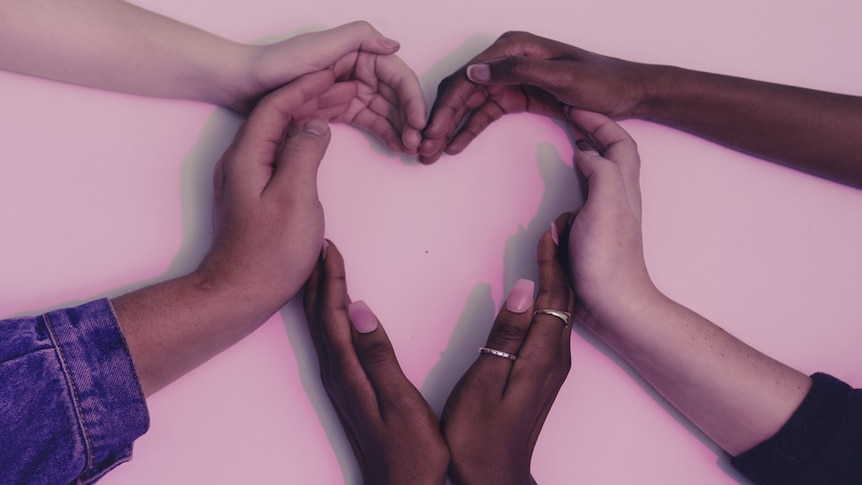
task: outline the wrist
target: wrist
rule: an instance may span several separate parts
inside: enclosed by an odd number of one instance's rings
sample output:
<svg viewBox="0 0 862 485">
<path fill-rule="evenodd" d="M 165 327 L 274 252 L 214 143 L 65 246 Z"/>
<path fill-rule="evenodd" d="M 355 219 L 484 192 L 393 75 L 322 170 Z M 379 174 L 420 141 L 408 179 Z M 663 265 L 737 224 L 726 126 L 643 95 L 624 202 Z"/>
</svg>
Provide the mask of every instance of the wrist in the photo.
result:
<svg viewBox="0 0 862 485">
<path fill-rule="evenodd" d="M 493 483 L 499 485 L 532 485 L 536 483 L 531 474 L 529 464 L 524 468 L 512 469 L 512 466 L 503 466 L 499 463 L 489 464 L 472 464 L 460 462 L 453 460 L 450 465 L 449 472 L 449 477 L 454 485 L 479 485 L 489 483 Z M 512 462 L 507 465 L 514 465 Z"/>
<path fill-rule="evenodd" d="M 242 273 L 237 271 L 231 272 L 205 259 L 197 269 L 184 278 L 199 294 L 206 295 L 206 298 L 236 314 L 252 320 L 267 319 L 293 296 L 275 291 L 265 282 L 248 276 L 242 277 Z"/>
<path fill-rule="evenodd" d="M 219 59 L 214 61 L 213 71 L 210 79 L 211 87 L 207 94 L 208 102 L 226 107 L 242 113 L 249 113 L 259 95 L 265 94 L 254 67 L 260 55 L 262 47 L 232 42 L 223 48 Z"/>
<path fill-rule="evenodd" d="M 630 117 L 650 121 L 661 119 L 663 111 L 679 88 L 683 69 L 671 66 L 643 64 L 637 64 L 635 71 L 635 78 L 639 80 L 641 96 L 636 104 Z"/>
<path fill-rule="evenodd" d="M 656 309 L 668 301 L 667 297 L 657 289 L 653 282 L 649 281 L 629 290 L 616 292 L 613 299 L 596 305 L 586 305 L 576 310 L 576 317 L 581 324 L 607 343 L 617 339 L 626 334 L 629 328 L 639 326 L 645 315 L 656 313 Z"/>
</svg>

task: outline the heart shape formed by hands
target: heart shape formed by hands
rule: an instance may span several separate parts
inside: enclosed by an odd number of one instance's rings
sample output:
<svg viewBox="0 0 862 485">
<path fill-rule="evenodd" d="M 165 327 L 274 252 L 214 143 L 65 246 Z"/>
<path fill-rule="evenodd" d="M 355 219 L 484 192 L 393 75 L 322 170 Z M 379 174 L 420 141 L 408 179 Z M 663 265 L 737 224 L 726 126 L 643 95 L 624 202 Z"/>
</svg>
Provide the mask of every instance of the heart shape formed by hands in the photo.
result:
<svg viewBox="0 0 862 485">
<path fill-rule="evenodd" d="M 442 82 L 420 145 L 415 144 L 416 127 L 409 109 L 425 111 L 416 77 L 404 63 L 377 59 L 378 72 L 404 82 L 374 85 L 370 60 L 358 55 L 356 68 L 344 72 L 365 72 L 363 86 L 353 86 L 354 78 L 336 82 L 318 98 L 307 102 L 292 123 L 294 134 L 308 129 L 307 117 L 329 116 L 334 120 L 345 120 L 382 136 L 387 146 L 413 155 L 415 145 L 424 164 L 434 163 L 442 152 L 459 153 L 490 123 L 508 113 L 527 112 L 553 116 L 571 127 L 577 141 L 576 157 L 596 194 L 576 216 L 564 212 L 541 237 L 538 250 L 539 296 L 534 300 L 532 281 L 519 280 L 497 318 L 484 349 L 448 399 L 440 426 L 429 404 L 401 372 L 392 346 L 376 316 L 364 302 L 350 302 L 341 252 L 327 241 L 306 288 L 304 305 L 325 388 L 353 447 L 366 483 L 442 481 L 448 472 L 460 482 L 480 482 L 490 476 L 518 477 L 518 482 L 530 482 L 530 458 L 545 418 L 567 374 L 570 362 L 568 317 L 561 328 L 555 315 L 575 314 L 585 319 L 596 309 L 616 300 L 618 295 L 607 288 L 637 287 L 646 273 L 640 243 L 640 195 L 637 181 L 639 163 L 632 139 L 605 115 L 574 109 L 567 103 L 575 98 L 561 85 L 530 86 L 525 78 L 485 85 L 508 63 L 533 61 L 511 60 L 519 54 L 545 53 L 545 61 L 562 48 L 560 44 L 523 33 L 505 34 L 495 45 Z M 575 297 L 569 287 L 566 275 L 575 277 Z M 551 46 L 542 51 L 528 42 Z M 496 426 L 510 431 L 503 434 L 493 433 Z M 415 462 L 415 455 L 426 457 L 420 465 Z M 398 133 L 402 145 L 390 142 Z M 372 117 L 376 123 L 355 123 Z M 612 274 L 606 281 L 594 275 Z M 356 95 L 364 85 L 364 97 Z"/>
</svg>

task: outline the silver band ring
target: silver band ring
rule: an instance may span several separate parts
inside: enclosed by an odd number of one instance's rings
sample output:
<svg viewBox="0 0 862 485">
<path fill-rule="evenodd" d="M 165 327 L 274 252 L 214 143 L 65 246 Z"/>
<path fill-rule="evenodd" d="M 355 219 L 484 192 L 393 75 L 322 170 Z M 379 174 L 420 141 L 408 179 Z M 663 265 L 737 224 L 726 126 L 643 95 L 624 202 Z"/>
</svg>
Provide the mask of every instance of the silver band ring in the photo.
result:
<svg viewBox="0 0 862 485">
<path fill-rule="evenodd" d="M 517 359 L 517 356 L 506 352 L 486 347 L 479 347 L 478 352 L 483 354 L 487 354 L 495 356 L 500 357 L 513 361 Z"/>
<path fill-rule="evenodd" d="M 553 316 L 561 320 L 564 328 L 568 328 L 569 320 L 571 315 L 567 312 L 550 309 L 542 309 L 534 311 L 533 315 L 534 317 L 539 314 L 545 314 Z"/>
</svg>

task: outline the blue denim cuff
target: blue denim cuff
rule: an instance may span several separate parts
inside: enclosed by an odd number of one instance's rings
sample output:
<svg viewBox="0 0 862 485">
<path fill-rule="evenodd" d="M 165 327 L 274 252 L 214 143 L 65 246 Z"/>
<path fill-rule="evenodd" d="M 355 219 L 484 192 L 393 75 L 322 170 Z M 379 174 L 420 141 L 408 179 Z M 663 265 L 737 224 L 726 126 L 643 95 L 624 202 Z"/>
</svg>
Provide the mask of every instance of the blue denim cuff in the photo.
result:
<svg viewBox="0 0 862 485">
<path fill-rule="evenodd" d="M 114 467 L 131 459 L 133 441 L 148 430 L 149 418 L 144 397 L 129 352 L 110 302 L 103 299 L 72 308 L 53 311 L 39 317 L 18 318 L 0 322 L 0 443 L 0 469 L 4 470 L 0 483 L 93 483 Z"/>
</svg>

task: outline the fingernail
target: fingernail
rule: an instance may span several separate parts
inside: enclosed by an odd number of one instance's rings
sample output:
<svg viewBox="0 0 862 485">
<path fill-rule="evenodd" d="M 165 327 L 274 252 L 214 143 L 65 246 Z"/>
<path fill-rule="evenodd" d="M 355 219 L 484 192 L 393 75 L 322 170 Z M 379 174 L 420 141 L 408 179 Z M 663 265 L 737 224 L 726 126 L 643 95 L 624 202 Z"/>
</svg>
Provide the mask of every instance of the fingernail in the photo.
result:
<svg viewBox="0 0 862 485">
<path fill-rule="evenodd" d="M 397 41 L 393 39 L 388 38 L 384 38 L 381 40 L 381 44 L 386 48 L 391 49 L 396 49 L 400 47 L 400 43 Z"/>
<path fill-rule="evenodd" d="M 588 152 L 593 152 L 598 153 L 598 151 L 588 140 L 584 139 L 580 139 L 576 141 L 576 145 L 581 151 Z"/>
<path fill-rule="evenodd" d="M 359 300 L 351 303 L 348 307 L 348 311 L 349 317 L 355 329 L 360 333 L 369 333 L 375 331 L 378 325 L 378 320 L 374 314 L 364 301 Z"/>
<path fill-rule="evenodd" d="M 551 230 L 550 228 L 551 236 L 553 241 L 556 246 L 559 246 L 559 235 L 555 222 L 551 222 Z"/>
<path fill-rule="evenodd" d="M 472 81 L 479 82 L 486 82 L 490 80 L 490 67 L 486 64 L 476 64 L 468 66 L 466 73 L 468 78 Z"/>
<path fill-rule="evenodd" d="M 533 281 L 526 279 L 519 279 L 515 284 L 508 296 L 505 305 L 508 310 L 514 313 L 523 313 L 530 307 L 533 301 L 534 286 L 535 286 Z"/>
<path fill-rule="evenodd" d="M 312 119 L 307 122 L 303 128 L 303 131 L 306 132 L 312 133 L 319 136 L 324 136 L 328 133 L 329 129 L 328 125 L 324 121 L 317 119 Z"/>
<path fill-rule="evenodd" d="M 324 239 L 322 246 L 321 253 L 321 260 L 325 260 L 328 248 L 329 248 L 329 244 L 328 240 Z"/>
</svg>

